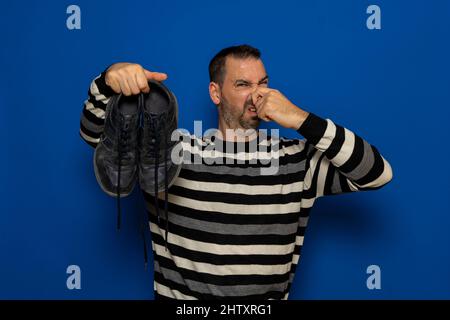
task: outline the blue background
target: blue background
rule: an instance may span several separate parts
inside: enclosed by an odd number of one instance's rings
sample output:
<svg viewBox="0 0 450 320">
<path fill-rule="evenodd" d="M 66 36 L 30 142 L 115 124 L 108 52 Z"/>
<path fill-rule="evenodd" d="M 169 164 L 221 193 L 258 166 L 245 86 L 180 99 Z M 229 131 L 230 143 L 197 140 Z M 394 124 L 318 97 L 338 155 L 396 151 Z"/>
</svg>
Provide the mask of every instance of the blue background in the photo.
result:
<svg viewBox="0 0 450 320">
<path fill-rule="evenodd" d="M 394 179 L 389 185 L 375 192 L 346 194 L 319 199 L 314 208 L 290 299 L 409 299 L 450 298 L 450 235 L 449 158 L 450 44 L 450 1 L 424 1 L 213 1 L 40 1 L 3 2 L 0 14 L 1 52 L 0 67 L 0 132 L 2 141 L 0 207 L 0 299 L 153 299 L 152 269 L 144 270 L 139 224 L 144 203 L 138 191 L 123 201 L 124 215 L 122 231 L 116 232 L 115 201 L 102 192 L 96 182 L 92 168 L 93 150 L 78 137 L 80 112 L 91 80 L 113 62 L 127 61 L 138 62 L 150 70 L 165 72 L 170 76 L 166 83 L 177 95 L 180 106 L 180 126 L 193 132 L 193 120 L 204 120 L 204 129 L 216 126 L 217 113 L 208 96 L 208 62 L 217 51 L 229 45 L 248 43 L 261 49 L 272 87 L 278 89 L 300 107 L 347 127 L 377 147 L 393 167 Z M 81 267 L 81 290 L 67 290 L 65 269 L 72 263 Z M 381 7 L 382 30 L 368 30 L 366 8 L 373 3 Z M 68 30 L 66 9 L 71 3 L 81 7 L 81 30 Z M 366 269 L 371 263 L 381 267 L 381 290 L 368 290 Z M 296 137 L 295 131 L 283 130 L 285 136 Z"/>
</svg>

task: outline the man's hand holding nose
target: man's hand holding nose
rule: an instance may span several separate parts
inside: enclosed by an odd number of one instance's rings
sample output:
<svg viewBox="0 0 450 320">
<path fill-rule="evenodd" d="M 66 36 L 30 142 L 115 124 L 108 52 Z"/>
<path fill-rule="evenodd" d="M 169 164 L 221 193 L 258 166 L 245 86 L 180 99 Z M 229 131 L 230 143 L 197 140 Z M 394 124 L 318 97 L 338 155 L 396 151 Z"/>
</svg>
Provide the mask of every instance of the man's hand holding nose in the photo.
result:
<svg viewBox="0 0 450 320">
<path fill-rule="evenodd" d="M 282 93 L 275 89 L 259 87 L 251 94 L 252 102 L 256 109 L 257 114 L 259 118 L 265 121 L 273 121 L 286 128 L 290 128 L 296 130 L 300 127 L 309 114 L 309 113 L 301 109 L 289 101 Z"/>
</svg>

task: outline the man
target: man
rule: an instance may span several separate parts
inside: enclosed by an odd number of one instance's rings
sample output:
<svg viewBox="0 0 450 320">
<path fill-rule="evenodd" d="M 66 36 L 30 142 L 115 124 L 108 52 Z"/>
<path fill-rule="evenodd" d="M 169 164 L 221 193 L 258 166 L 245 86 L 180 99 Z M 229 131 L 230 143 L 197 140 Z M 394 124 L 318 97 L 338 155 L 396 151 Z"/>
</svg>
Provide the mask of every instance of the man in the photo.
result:
<svg viewBox="0 0 450 320">
<path fill-rule="evenodd" d="M 287 299 L 296 268 L 310 211 L 316 199 L 322 196 L 381 188 L 392 179 L 392 169 L 376 148 L 349 130 L 303 109 L 291 102 L 280 92 L 268 87 L 268 78 L 258 50 L 246 45 L 225 48 L 212 59 L 209 67 L 210 77 L 209 91 L 211 99 L 218 109 L 218 129 L 221 134 L 215 140 L 191 136 L 191 143 L 183 143 L 183 151 L 189 155 L 202 158 L 200 163 L 186 161 L 169 191 L 169 205 L 168 226 L 170 234 L 165 244 L 165 221 L 156 219 L 152 196 L 144 192 L 149 215 L 154 257 L 154 286 L 156 298 L 195 299 L 218 299 L 222 298 L 245 299 Z M 102 131 L 105 107 L 109 97 L 115 93 L 133 95 L 150 91 L 147 79 L 162 81 L 168 78 L 166 74 L 146 70 L 138 64 L 119 63 L 111 66 L 92 82 L 89 92 L 89 99 L 85 102 L 81 123 L 81 137 L 92 146 L 96 146 Z M 274 144 L 272 138 L 251 130 L 257 128 L 260 120 L 275 122 L 284 127 L 297 130 L 306 140 L 279 138 L 276 153 L 262 147 Z M 277 160 L 277 170 L 269 175 L 260 173 L 268 164 L 261 159 Z M 214 145 L 215 153 L 203 152 L 205 145 Z M 210 161 L 209 157 L 221 157 L 227 161 Z M 241 135 L 237 129 L 247 130 L 250 134 Z M 256 141 L 257 150 L 248 147 Z"/>
</svg>

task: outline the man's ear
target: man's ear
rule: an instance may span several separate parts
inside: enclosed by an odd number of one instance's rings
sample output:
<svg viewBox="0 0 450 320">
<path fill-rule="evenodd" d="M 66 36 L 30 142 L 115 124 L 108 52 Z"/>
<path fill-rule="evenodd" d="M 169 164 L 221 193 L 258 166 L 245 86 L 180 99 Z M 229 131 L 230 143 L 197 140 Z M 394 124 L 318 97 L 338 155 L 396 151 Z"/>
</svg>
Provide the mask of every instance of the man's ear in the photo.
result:
<svg viewBox="0 0 450 320">
<path fill-rule="evenodd" d="M 213 102 L 215 105 L 219 105 L 221 101 L 221 94 L 220 87 L 217 83 L 213 82 L 210 82 L 209 87 L 209 91 L 210 97 Z"/>
</svg>

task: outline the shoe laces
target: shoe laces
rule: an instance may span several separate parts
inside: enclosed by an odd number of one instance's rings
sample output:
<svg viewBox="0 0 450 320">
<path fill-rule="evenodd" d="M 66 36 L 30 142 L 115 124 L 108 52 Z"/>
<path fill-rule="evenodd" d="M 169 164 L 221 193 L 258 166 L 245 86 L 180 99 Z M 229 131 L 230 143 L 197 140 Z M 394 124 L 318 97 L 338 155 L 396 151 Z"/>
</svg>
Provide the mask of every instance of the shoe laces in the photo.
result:
<svg viewBox="0 0 450 320">
<path fill-rule="evenodd" d="M 119 127 L 117 131 L 117 138 L 118 142 L 117 147 L 117 156 L 118 174 L 117 197 L 117 229 L 120 230 L 121 224 L 121 205 L 120 201 L 121 181 L 121 168 L 125 161 L 130 159 L 129 153 L 131 149 L 136 147 L 135 141 L 136 137 L 131 138 L 130 125 L 131 119 L 127 119 L 119 112 Z M 141 98 L 139 96 L 138 110 L 140 114 L 140 110 L 141 112 L 143 106 L 141 102 Z M 120 98 L 116 100 L 115 110 L 118 110 L 118 105 Z"/>
<path fill-rule="evenodd" d="M 165 186 L 164 191 L 164 216 L 166 224 L 165 227 L 165 250 L 168 251 L 168 235 L 169 231 L 168 212 L 168 170 L 167 166 L 168 156 L 167 129 L 167 113 L 163 113 L 159 115 L 151 115 L 147 116 L 147 118 L 150 130 L 153 131 L 154 137 L 154 147 L 153 152 L 150 151 L 151 155 L 155 157 L 155 170 L 154 174 L 155 178 L 155 187 L 154 191 L 155 195 L 155 208 L 157 216 L 158 224 L 160 224 L 160 213 L 158 199 L 158 191 L 159 183 L 158 179 L 159 175 L 158 173 L 159 163 L 159 153 L 161 146 L 160 135 L 161 129 L 163 132 L 163 144 L 162 148 L 164 151 L 164 155 L 163 159 L 164 163 L 164 182 Z"/>
<path fill-rule="evenodd" d="M 123 115 L 119 114 L 119 129 L 117 133 L 119 135 L 117 136 L 119 143 L 117 144 L 118 174 L 117 201 L 117 229 L 120 230 L 121 222 L 121 209 L 120 198 L 121 176 L 121 171 L 122 161 L 128 159 L 128 152 L 136 145 L 130 142 L 129 122 L 124 119 Z M 141 224 L 140 231 L 143 241 L 144 263 L 144 269 L 147 270 L 148 260 L 148 256 L 146 238 L 145 236 L 146 224 L 148 225 L 148 219 L 144 215 L 144 219 Z M 144 97 L 142 93 L 138 97 L 138 108 L 139 114 L 142 114 L 144 103 Z"/>
<path fill-rule="evenodd" d="M 158 179 L 159 157 L 159 153 L 161 145 L 160 136 L 160 132 L 163 131 L 163 137 L 164 163 L 164 177 L 165 181 L 164 196 L 164 213 L 166 225 L 165 226 L 165 234 L 164 238 L 165 242 L 165 250 L 168 251 L 168 235 L 169 231 L 168 212 L 168 169 L 167 165 L 168 157 L 167 128 L 167 118 L 168 114 L 164 113 L 157 115 L 145 113 L 143 111 L 144 117 L 143 116 L 144 126 L 149 127 L 149 132 L 144 132 L 145 135 L 153 136 L 154 137 L 151 142 L 154 144 L 154 148 L 145 148 L 146 156 L 155 157 L 155 167 L 154 171 L 155 181 L 154 197 L 155 201 L 155 208 L 157 217 L 158 225 L 160 225 L 160 210 L 158 200 L 158 191 L 159 183 Z M 145 224 L 142 224 L 141 229 L 144 251 L 145 269 L 147 269 L 148 257 L 145 233 Z M 144 110 L 144 96 L 142 93 L 139 99 L 140 106 L 140 110 Z M 144 221 L 148 224 L 148 218 Z M 150 141 L 146 142 L 150 144 Z"/>
<path fill-rule="evenodd" d="M 159 226 L 160 224 L 160 210 L 158 202 L 158 191 L 159 183 L 158 179 L 159 157 L 160 148 L 162 147 L 164 151 L 164 155 L 163 159 L 164 163 L 164 206 L 165 228 L 165 250 L 168 251 L 168 236 L 169 232 L 168 209 L 168 169 L 167 165 L 168 159 L 168 153 L 167 120 L 168 114 L 164 113 L 157 115 L 149 114 L 142 112 L 144 109 L 144 95 L 141 93 L 138 97 L 138 109 L 140 114 L 144 114 L 144 120 L 150 131 L 143 134 L 150 134 L 155 138 L 151 140 L 155 148 L 145 148 L 148 156 L 153 156 L 155 159 L 155 207 Z M 121 206 L 120 199 L 121 177 L 121 167 L 124 161 L 130 159 L 128 154 L 135 145 L 130 139 L 130 131 L 129 129 L 130 121 L 125 119 L 122 114 L 119 114 L 119 129 L 117 133 L 118 142 L 117 146 L 118 176 L 117 199 L 117 229 L 120 230 L 121 224 Z M 148 262 L 148 256 L 145 232 L 145 223 L 141 223 L 141 233 L 143 241 L 145 267 L 146 271 Z M 160 134 L 161 130 L 163 133 L 162 146 L 161 147 Z M 148 216 L 145 221 L 148 225 Z"/>
</svg>

